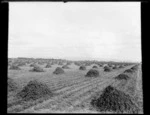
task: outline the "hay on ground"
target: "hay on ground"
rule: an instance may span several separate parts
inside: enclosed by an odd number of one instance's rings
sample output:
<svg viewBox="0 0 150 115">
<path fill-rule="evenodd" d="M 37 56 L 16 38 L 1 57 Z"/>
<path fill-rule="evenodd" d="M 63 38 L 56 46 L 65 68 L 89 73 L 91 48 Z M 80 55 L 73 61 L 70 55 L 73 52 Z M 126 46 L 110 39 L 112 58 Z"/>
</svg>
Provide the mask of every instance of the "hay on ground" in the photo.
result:
<svg viewBox="0 0 150 115">
<path fill-rule="evenodd" d="M 125 73 L 133 73 L 133 70 L 132 69 L 128 69 L 123 72 Z"/>
<path fill-rule="evenodd" d="M 129 76 L 127 74 L 123 73 L 121 74 L 119 74 L 119 75 L 115 77 L 115 79 L 120 80 L 128 80 L 129 78 Z"/>
<path fill-rule="evenodd" d="M 105 72 L 110 72 L 111 70 L 111 68 L 107 66 L 105 66 L 104 69 Z"/>
<path fill-rule="evenodd" d="M 124 66 L 122 65 L 120 65 L 119 68 L 124 68 Z"/>
<path fill-rule="evenodd" d="M 86 67 L 85 66 L 81 66 L 80 65 L 79 70 L 86 70 Z"/>
<path fill-rule="evenodd" d="M 99 64 L 99 67 L 103 67 L 103 65 L 101 64 Z"/>
<path fill-rule="evenodd" d="M 22 69 L 18 67 L 20 66 L 15 65 L 11 65 L 9 69 L 14 70 L 20 70 Z"/>
<path fill-rule="evenodd" d="M 11 78 L 8 78 L 7 82 L 7 86 L 8 92 L 14 91 L 18 88 L 16 82 L 13 82 L 15 81 Z"/>
<path fill-rule="evenodd" d="M 113 69 L 117 69 L 117 67 L 115 66 L 113 67 L 111 68 Z"/>
<path fill-rule="evenodd" d="M 32 69 L 29 71 L 36 72 L 44 72 L 43 68 L 42 68 L 38 66 L 34 66 L 33 69 Z"/>
<path fill-rule="evenodd" d="M 64 69 L 71 69 L 67 66 L 69 65 L 65 65 L 61 67 Z"/>
<path fill-rule="evenodd" d="M 138 65 L 136 65 L 131 68 L 133 71 L 139 70 L 138 69 Z"/>
<path fill-rule="evenodd" d="M 52 67 L 51 64 L 48 64 L 44 67 L 47 68 L 51 68 Z"/>
<path fill-rule="evenodd" d="M 34 63 L 30 64 L 30 67 L 33 67 L 38 66 Z"/>
<path fill-rule="evenodd" d="M 21 91 L 17 93 L 17 97 L 18 97 L 25 101 L 36 100 L 43 97 L 50 95 L 52 95 L 52 93 L 46 84 L 44 84 L 36 80 L 33 80 L 29 82 Z"/>
<path fill-rule="evenodd" d="M 90 69 L 85 76 L 86 77 L 98 77 L 99 75 L 99 71 L 95 69 Z"/>
<path fill-rule="evenodd" d="M 63 62 L 59 62 L 58 65 L 63 65 Z"/>
<path fill-rule="evenodd" d="M 127 94 L 111 86 L 109 86 L 104 89 L 102 94 L 97 99 L 93 99 L 91 102 L 91 105 L 97 109 L 98 111 L 105 112 L 110 112 L 125 113 L 138 113 L 139 109 L 138 108 L 133 101 L 133 99 Z"/>
<path fill-rule="evenodd" d="M 64 72 L 64 71 L 61 67 L 57 67 L 53 73 L 54 74 L 63 74 Z"/>
<path fill-rule="evenodd" d="M 99 68 L 97 66 L 93 66 L 92 68 Z"/>
</svg>

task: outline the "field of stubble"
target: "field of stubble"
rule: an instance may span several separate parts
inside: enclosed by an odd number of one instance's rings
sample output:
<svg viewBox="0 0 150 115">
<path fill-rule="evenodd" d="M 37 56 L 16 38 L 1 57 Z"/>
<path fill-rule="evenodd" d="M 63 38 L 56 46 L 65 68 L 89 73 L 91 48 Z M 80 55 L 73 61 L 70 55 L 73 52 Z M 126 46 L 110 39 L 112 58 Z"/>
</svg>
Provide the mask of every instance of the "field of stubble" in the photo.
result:
<svg viewBox="0 0 150 115">
<path fill-rule="evenodd" d="M 141 68 L 137 71 L 131 74 L 129 74 L 129 76 L 137 78 L 128 83 L 113 79 L 125 70 L 129 69 L 135 65 L 130 65 L 123 68 L 117 69 L 115 69 L 109 72 L 105 72 L 103 71 L 103 67 L 99 67 L 96 69 L 100 72 L 100 77 L 90 77 L 92 78 L 85 77 L 85 74 L 91 69 L 93 65 L 89 66 L 87 66 L 87 69 L 83 71 L 79 70 L 79 66 L 73 64 L 69 65 L 70 69 L 64 69 L 65 73 L 61 75 L 54 75 L 53 72 L 55 68 L 61 66 L 56 64 L 49 68 L 44 68 L 46 66 L 44 65 L 39 65 L 46 71 L 44 72 L 30 72 L 31 67 L 28 65 L 23 66 L 22 65 L 21 70 L 8 70 L 8 75 L 9 77 L 14 79 L 15 82 L 19 85 L 19 89 L 16 90 L 18 91 L 12 92 L 8 92 L 8 104 L 7 102 L 8 107 L 7 112 L 10 113 L 14 113 L 18 112 L 25 113 L 54 113 L 73 112 L 77 113 L 81 112 L 86 113 L 98 113 L 96 110 L 91 107 L 90 103 L 93 97 L 94 97 L 98 94 L 100 94 L 103 90 L 105 88 L 110 85 L 116 87 L 121 90 L 125 91 L 131 94 L 133 93 L 132 88 L 134 87 L 127 87 L 126 89 L 126 85 L 128 86 L 132 86 L 136 87 L 135 93 L 134 94 L 139 103 L 139 105 L 142 109 L 142 101 L 143 103 L 142 96 L 142 75 Z M 23 102 L 15 97 L 15 94 L 21 90 L 29 81 L 35 79 L 36 79 L 41 82 L 47 84 L 50 89 L 53 93 L 55 95 L 44 98 L 39 99 L 35 101 Z"/>
</svg>

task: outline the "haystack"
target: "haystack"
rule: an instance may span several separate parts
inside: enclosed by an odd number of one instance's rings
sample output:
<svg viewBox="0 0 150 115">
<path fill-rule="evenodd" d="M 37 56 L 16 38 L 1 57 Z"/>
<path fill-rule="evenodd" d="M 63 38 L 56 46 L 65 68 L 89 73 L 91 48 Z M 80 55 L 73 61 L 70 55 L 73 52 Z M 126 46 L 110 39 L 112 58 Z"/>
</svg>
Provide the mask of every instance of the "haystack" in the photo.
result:
<svg viewBox="0 0 150 115">
<path fill-rule="evenodd" d="M 138 65 L 136 65 L 131 68 L 133 71 L 139 70 L 138 69 Z"/>
<path fill-rule="evenodd" d="M 59 62 L 58 65 L 63 65 L 63 62 Z"/>
<path fill-rule="evenodd" d="M 90 69 L 85 76 L 86 77 L 98 77 L 99 75 L 99 71 L 95 69 Z"/>
<path fill-rule="evenodd" d="M 129 78 L 129 76 L 127 74 L 123 73 L 121 74 L 119 74 L 119 75 L 115 77 L 115 79 L 120 80 L 128 80 Z"/>
<path fill-rule="evenodd" d="M 79 67 L 79 70 L 86 70 L 86 67 L 82 65 L 82 66 Z"/>
<path fill-rule="evenodd" d="M 133 70 L 132 69 L 128 69 L 123 72 L 125 73 L 133 73 Z"/>
<path fill-rule="evenodd" d="M 102 67 L 104 65 L 100 64 L 99 63 L 99 67 Z"/>
<path fill-rule="evenodd" d="M 51 64 L 48 64 L 44 67 L 47 68 L 51 68 L 52 67 Z"/>
<path fill-rule="evenodd" d="M 14 91 L 18 88 L 16 82 L 14 82 L 14 80 L 10 78 L 8 78 L 7 81 L 7 88 L 9 92 Z"/>
<path fill-rule="evenodd" d="M 38 66 L 34 63 L 30 64 L 30 67 L 33 67 Z"/>
<path fill-rule="evenodd" d="M 104 66 L 104 71 L 106 72 L 110 72 L 111 70 L 111 68 L 107 66 Z"/>
<path fill-rule="evenodd" d="M 17 93 L 17 97 L 18 97 L 25 101 L 36 100 L 43 97 L 47 96 L 52 95 L 52 93 L 46 84 L 44 84 L 36 80 L 33 80 L 29 82 L 21 91 Z"/>
<path fill-rule="evenodd" d="M 138 113 L 139 108 L 138 110 L 138 108 L 133 101 L 131 97 L 127 94 L 126 94 L 123 92 L 111 86 L 109 86 L 105 88 L 99 98 L 95 99 L 94 98 L 91 102 L 91 106 L 92 104 L 98 111 L 105 112 L 110 112 L 125 113 Z"/>
<path fill-rule="evenodd" d="M 44 70 L 40 67 L 38 66 L 34 66 L 33 69 L 32 69 L 29 71 L 36 72 L 44 72 Z"/>
<path fill-rule="evenodd" d="M 9 69 L 14 70 L 20 70 L 22 69 L 18 67 L 20 66 L 15 65 L 11 65 Z"/>
<path fill-rule="evenodd" d="M 119 68 L 124 68 L 124 66 L 122 65 L 120 65 Z"/>
<path fill-rule="evenodd" d="M 57 67 L 53 73 L 54 74 L 63 74 L 64 72 L 64 71 L 61 67 Z"/>
<path fill-rule="evenodd" d="M 67 66 L 69 65 L 65 65 L 61 67 L 64 69 L 71 69 Z"/>
<path fill-rule="evenodd" d="M 113 66 L 112 69 L 117 69 L 117 67 L 115 66 Z"/>
<path fill-rule="evenodd" d="M 99 68 L 97 66 L 93 66 L 92 68 Z"/>
</svg>

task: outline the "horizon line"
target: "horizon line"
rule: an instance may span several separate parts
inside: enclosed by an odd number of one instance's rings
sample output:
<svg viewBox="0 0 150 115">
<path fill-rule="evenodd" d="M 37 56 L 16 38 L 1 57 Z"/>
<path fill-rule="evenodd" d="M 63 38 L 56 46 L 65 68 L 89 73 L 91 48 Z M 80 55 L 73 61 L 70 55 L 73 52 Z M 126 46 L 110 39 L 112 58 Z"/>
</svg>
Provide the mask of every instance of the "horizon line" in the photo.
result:
<svg viewBox="0 0 150 115">
<path fill-rule="evenodd" d="M 69 59 L 59 58 L 45 57 L 7 57 L 10 58 L 27 58 L 40 59 L 58 59 L 70 61 L 97 61 L 110 62 L 127 62 L 136 63 L 140 63 L 143 61 L 138 61 L 124 60 L 119 60 L 115 59 L 109 60 L 105 59 L 107 60 L 103 59 Z"/>
</svg>

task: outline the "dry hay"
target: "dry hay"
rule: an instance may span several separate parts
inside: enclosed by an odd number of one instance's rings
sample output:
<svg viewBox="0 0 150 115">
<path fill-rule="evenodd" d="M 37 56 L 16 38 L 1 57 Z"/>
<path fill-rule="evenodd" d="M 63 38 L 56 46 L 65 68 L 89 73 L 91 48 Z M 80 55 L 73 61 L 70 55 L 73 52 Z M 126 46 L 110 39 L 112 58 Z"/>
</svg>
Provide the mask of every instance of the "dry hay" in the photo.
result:
<svg viewBox="0 0 150 115">
<path fill-rule="evenodd" d="M 122 65 L 120 65 L 119 68 L 124 68 L 124 66 Z"/>
<path fill-rule="evenodd" d="M 53 73 L 54 74 L 63 74 L 64 72 L 64 71 L 61 67 L 57 67 Z"/>
<path fill-rule="evenodd" d="M 97 66 L 93 66 L 92 68 L 99 68 Z"/>
<path fill-rule="evenodd" d="M 14 80 L 10 78 L 8 78 L 7 81 L 7 86 L 8 92 L 14 91 L 18 88 L 16 82 L 14 82 Z"/>
<path fill-rule="evenodd" d="M 71 69 L 67 66 L 69 65 L 65 65 L 61 67 L 64 69 Z"/>
<path fill-rule="evenodd" d="M 130 77 L 126 74 L 122 73 L 123 74 L 119 74 L 119 75 L 115 77 L 115 79 L 120 80 L 128 80 L 129 78 Z"/>
<path fill-rule="evenodd" d="M 33 67 L 38 66 L 34 63 L 30 64 L 30 67 Z"/>
<path fill-rule="evenodd" d="M 81 66 L 80 65 L 79 70 L 86 70 L 86 67 L 85 66 Z"/>
<path fill-rule="evenodd" d="M 36 72 L 44 72 L 44 70 L 40 67 L 38 66 L 34 66 L 33 69 L 32 69 L 29 71 Z"/>
<path fill-rule="evenodd" d="M 14 70 L 20 70 L 22 69 L 18 67 L 20 66 L 15 65 L 11 65 L 9 69 Z"/>
<path fill-rule="evenodd" d="M 108 65 L 109 68 L 110 66 L 110 68 L 114 66 L 110 65 Z"/>
<path fill-rule="evenodd" d="M 138 69 L 138 65 L 136 65 L 131 68 L 133 71 L 139 70 Z"/>
<path fill-rule="evenodd" d="M 133 70 L 132 69 L 128 69 L 123 72 L 125 73 L 133 73 Z"/>
<path fill-rule="evenodd" d="M 52 67 L 51 64 L 48 64 L 44 67 L 47 68 L 51 68 Z"/>
<path fill-rule="evenodd" d="M 50 90 L 47 85 L 40 82 L 36 80 L 34 80 L 30 81 L 20 92 L 18 92 L 16 96 L 19 98 L 20 98 L 25 101 L 37 100 L 38 99 L 49 95 L 53 95 L 52 94 Z"/>
<path fill-rule="evenodd" d="M 21 66 L 25 66 L 27 64 L 25 63 L 19 63 L 16 65 Z"/>
<path fill-rule="evenodd" d="M 105 72 L 110 72 L 111 70 L 111 68 L 107 66 L 105 66 L 104 69 Z"/>
<path fill-rule="evenodd" d="M 113 67 L 111 68 L 113 69 L 117 69 L 117 67 L 115 66 Z"/>
<path fill-rule="evenodd" d="M 63 62 L 59 62 L 58 65 L 63 65 Z"/>
<path fill-rule="evenodd" d="M 124 113 L 138 113 L 139 109 L 138 108 L 131 97 L 127 94 L 111 86 L 109 86 L 104 89 L 102 94 L 97 99 L 93 99 L 91 102 L 91 105 L 95 108 L 96 108 L 97 111 L 105 112 L 109 112 Z"/>
<path fill-rule="evenodd" d="M 85 76 L 86 77 L 98 77 L 99 75 L 99 71 L 94 69 L 90 69 Z"/>
<path fill-rule="evenodd" d="M 103 67 L 103 65 L 101 64 L 99 64 L 99 67 Z"/>
</svg>

